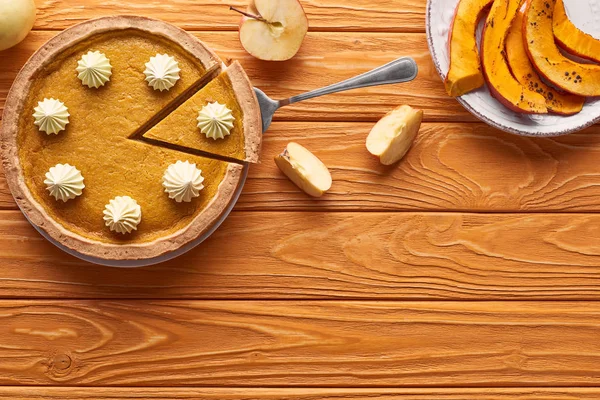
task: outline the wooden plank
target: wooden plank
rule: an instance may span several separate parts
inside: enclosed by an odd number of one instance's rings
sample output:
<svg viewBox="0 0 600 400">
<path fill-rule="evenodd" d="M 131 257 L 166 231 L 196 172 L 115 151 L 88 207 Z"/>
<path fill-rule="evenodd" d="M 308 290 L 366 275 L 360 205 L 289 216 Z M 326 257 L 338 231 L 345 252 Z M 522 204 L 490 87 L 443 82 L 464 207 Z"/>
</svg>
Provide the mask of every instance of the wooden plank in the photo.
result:
<svg viewBox="0 0 600 400">
<path fill-rule="evenodd" d="M 1 164 L 0 165 L 0 209 L 18 209 L 14 200 L 11 193 L 4 175 Z"/>
<path fill-rule="evenodd" d="M 376 211 L 389 210 L 436 211 L 441 210 L 518 212 L 525 211 L 598 211 L 600 207 L 600 176 L 597 172 L 600 155 L 600 127 L 596 126 L 579 133 L 560 138 L 533 139 L 502 133 L 483 124 L 453 124 L 430 123 L 424 124 L 414 146 L 403 161 L 396 166 L 384 167 L 367 152 L 364 143 L 373 123 L 326 123 L 276 122 L 265 137 L 261 159 L 263 163 L 251 167 L 249 178 L 237 206 L 237 210 L 345 210 Z M 276 167 L 273 157 L 281 151 L 289 141 L 299 142 L 317 154 L 331 169 L 334 183 L 330 192 L 318 200 L 308 197 L 291 183 Z M 4 178 L 0 172 L 0 208 L 17 209 Z"/>
<path fill-rule="evenodd" d="M 153 399 L 232 400 L 364 400 L 370 399 L 379 400 L 485 400 L 549 400 L 600 399 L 600 389 L 596 388 L 479 388 L 443 389 L 399 389 L 377 388 L 372 389 L 318 388 L 305 389 L 301 388 L 288 389 L 284 388 L 187 388 L 158 388 L 92 387 L 88 388 L 74 387 L 0 387 L 0 399 L 12 400 L 17 398 L 23 400 L 66 400 Z"/>
<path fill-rule="evenodd" d="M 143 0 L 129 0 L 125 2 L 118 0 L 86 0 L 83 7 L 80 0 L 37 0 L 38 16 L 34 29 L 54 30 L 63 29 L 88 19 L 117 14 L 138 15 L 161 19 L 173 23 L 186 30 L 238 30 L 239 15 L 229 11 L 229 6 L 235 6 L 244 9 L 248 0 L 229 0 L 225 2 L 217 0 L 200 1 L 178 0 L 163 1 Z M 315 31 L 351 31 L 424 32 L 424 25 L 426 2 L 421 0 L 403 0 L 400 4 L 395 0 L 353 0 L 350 5 L 347 0 L 302 0 L 302 4 L 309 20 L 310 30 Z"/>
<path fill-rule="evenodd" d="M 396 165 L 388 167 L 382 165 L 366 151 L 365 140 L 373 123 L 275 123 L 265 137 L 260 165 L 253 166 L 242 196 L 237 206 L 237 210 L 400 210 L 521 211 L 598 211 L 600 207 L 600 176 L 597 172 L 600 155 L 600 127 L 596 126 L 579 133 L 559 138 L 525 138 L 501 132 L 484 124 L 432 123 L 424 124 L 412 148 L 404 160 Z M 281 152 L 289 140 L 301 143 L 318 155 L 331 169 L 334 182 L 331 191 L 318 200 L 310 198 L 296 188 L 276 167 L 272 157 Z"/>
<path fill-rule="evenodd" d="M 413 56 L 420 66 L 419 76 L 411 83 L 360 89 L 349 92 L 334 94 L 287 107 L 278 112 L 277 118 L 281 120 L 308 120 L 351 121 L 362 120 L 375 121 L 396 105 L 406 103 L 424 109 L 426 121 L 476 120 L 454 100 L 446 95 L 441 80 L 435 71 L 428 50 L 424 34 L 362 33 L 309 33 L 298 55 L 290 61 L 278 63 L 260 61 L 252 57 L 242 49 L 236 32 L 200 32 L 195 35 L 216 50 L 223 59 L 237 59 L 242 63 L 255 85 L 274 98 L 286 98 L 299 93 L 338 82 L 377 67 L 401 56 Z M 0 108 L 3 108 L 8 90 L 18 71 L 32 53 L 57 32 L 38 31 L 32 33 L 23 43 L 2 53 L 3 61 L 0 65 Z"/>
<path fill-rule="evenodd" d="M 234 212 L 210 239 L 188 254 L 166 263 L 142 269 L 117 269 L 95 266 L 66 255 L 38 235 L 17 210 L 0 212 L 0 298 L 86 298 L 243 299 L 430 299 L 501 300 L 522 299 L 545 300 L 600 300 L 600 215 L 560 215 L 461 214 L 329 213 Z"/>
<path fill-rule="evenodd" d="M 483 386 L 597 386 L 600 382 L 600 302 L 391 302 L 199 301 L 45 301 L 0 301 L 0 360 L 0 384 L 5 385 L 198 386 L 349 386 L 440 387 Z"/>
</svg>

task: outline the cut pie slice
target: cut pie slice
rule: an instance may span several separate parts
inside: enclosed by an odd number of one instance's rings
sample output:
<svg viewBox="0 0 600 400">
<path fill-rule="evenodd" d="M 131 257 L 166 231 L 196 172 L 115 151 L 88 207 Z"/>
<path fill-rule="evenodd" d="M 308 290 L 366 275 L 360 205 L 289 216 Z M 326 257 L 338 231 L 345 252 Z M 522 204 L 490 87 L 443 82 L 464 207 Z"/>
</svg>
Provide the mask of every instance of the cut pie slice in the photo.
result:
<svg viewBox="0 0 600 400">
<path fill-rule="evenodd" d="M 248 78 L 237 60 L 216 78 L 186 101 L 174 111 L 143 135 L 144 139 L 174 146 L 181 150 L 204 153 L 238 161 L 256 163 L 258 161 L 262 136 L 262 127 L 257 99 Z M 233 118 L 233 127 L 221 138 L 213 138 L 203 132 L 198 126 L 199 113 L 208 105 L 215 102 L 231 111 Z"/>
</svg>

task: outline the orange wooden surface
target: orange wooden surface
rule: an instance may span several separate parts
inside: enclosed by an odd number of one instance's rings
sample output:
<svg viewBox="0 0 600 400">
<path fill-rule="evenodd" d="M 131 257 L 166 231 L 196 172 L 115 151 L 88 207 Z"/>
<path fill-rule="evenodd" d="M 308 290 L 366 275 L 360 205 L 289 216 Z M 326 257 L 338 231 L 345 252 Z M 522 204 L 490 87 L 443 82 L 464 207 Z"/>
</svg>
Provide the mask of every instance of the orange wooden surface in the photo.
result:
<svg viewBox="0 0 600 400">
<path fill-rule="evenodd" d="M 285 63 L 262 63 L 243 52 L 236 35 L 238 15 L 228 12 L 228 5 L 243 6 L 246 1 L 194 0 L 36 0 L 39 15 L 32 33 L 17 47 L 0 53 L 0 111 L 17 71 L 40 45 L 61 30 L 92 17 L 123 13 L 161 18 L 191 31 L 214 48 L 225 59 L 239 59 L 256 85 L 275 97 L 285 97 L 339 81 L 404 55 L 414 56 L 420 67 L 419 77 L 410 84 L 362 89 L 312 100 L 282 110 L 265 139 L 261 165 L 253 166 L 236 210 L 209 240 L 183 257 L 150 268 L 123 270 L 95 266 L 66 255 L 38 235 L 19 211 L 0 172 L 0 399 L 175 399 L 409 400 L 600 399 L 600 130 L 597 126 L 567 137 L 538 139 L 510 136 L 478 122 L 445 93 L 429 56 L 425 36 L 425 0 L 302 0 L 311 28 L 299 55 Z M 410 153 L 397 166 L 383 167 L 365 151 L 364 141 L 373 123 L 392 107 L 404 102 L 425 110 L 425 122 Z M 299 192 L 275 167 L 272 158 L 291 140 L 305 144 L 331 168 L 334 182 L 331 192 L 316 201 Z"/>
</svg>

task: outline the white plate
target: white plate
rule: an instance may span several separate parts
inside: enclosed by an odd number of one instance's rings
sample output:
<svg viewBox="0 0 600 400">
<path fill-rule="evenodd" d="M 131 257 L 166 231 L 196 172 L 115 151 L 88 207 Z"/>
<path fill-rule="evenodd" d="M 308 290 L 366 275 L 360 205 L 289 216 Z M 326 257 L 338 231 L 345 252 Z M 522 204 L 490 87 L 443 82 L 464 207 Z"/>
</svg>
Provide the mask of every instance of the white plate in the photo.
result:
<svg viewBox="0 0 600 400">
<path fill-rule="evenodd" d="M 475 116 L 488 124 L 504 131 L 516 134 L 530 136 L 556 136 L 571 133 L 585 128 L 600 120 L 600 98 L 591 98 L 587 100 L 582 111 L 574 116 L 542 115 L 535 115 L 519 114 L 508 109 L 491 96 L 486 85 L 477 90 L 462 96 L 457 99 L 465 108 Z M 444 80 L 449 68 L 448 35 L 455 9 L 459 0 L 428 0 L 427 6 L 426 25 L 429 49 L 438 72 Z M 564 0 L 567 13 L 576 26 L 595 37 L 600 39 L 600 0 Z"/>
<path fill-rule="evenodd" d="M 158 257 L 140 260 L 110 260 L 88 256 L 75 251 L 64 246 L 55 240 L 39 227 L 32 223 L 32 226 L 47 240 L 65 252 L 82 260 L 101 265 L 113 267 L 127 268 L 140 267 L 152 265 L 167 261 L 184 254 L 197 246 L 211 236 L 224 221 L 231 212 L 234 206 L 237 202 L 239 198 L 248 174 L 249 165 L 245 164 L 238 187 L 225 211 L 212 227 L 203 235 L 176 250 Z M 27 216 L 24 212 L 23 214 L 27 219 Z"/>
</svg>

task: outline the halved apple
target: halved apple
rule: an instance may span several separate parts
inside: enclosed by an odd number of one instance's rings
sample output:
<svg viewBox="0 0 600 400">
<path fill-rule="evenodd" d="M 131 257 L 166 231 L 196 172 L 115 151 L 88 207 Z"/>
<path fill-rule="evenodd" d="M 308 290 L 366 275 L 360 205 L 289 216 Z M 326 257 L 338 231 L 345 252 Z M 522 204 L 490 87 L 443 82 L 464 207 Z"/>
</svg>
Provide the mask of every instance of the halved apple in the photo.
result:
<svg viewBox="0 0 600 400">
<path fill-rule="evenodd" d="M 372 154 L 379 157 L 382 164 L 386 165 L 390 165 L 400 160 L 407 152 L 411 146 L 422 122 L 423 111 L 414 109 L 407 105 L 402 105 L 391 111 L 378 121 L 369 134 L 366 141 L 367 150 Z"/>
<path fill-rule="evenodd" d="M 600 96 L 600 65 L 583 64 L 572 61 L 560 53 L 554 38 L 553 29 L 553 23 L 554 11 L 557 0 L 528 0 L 523 23 L 524 35 L 527 51 L 530 59 L 540 74 L 554 85 L 568 92 L 582 96 Z"/>
<path fill-rule="evenodd" d="M 525 113 L 548 113 L 545 99 L 541 94 L 530 91 L 512 76 L 506 58 L 505 45 L 507 34 L 516 15 L 524 0 L 495 0 L 489 14 L 484 28 L 482 48 L 482 60 L 483 68 L 490 92 L 495 98 L 508 108 L 516 112 Z"/>
<path fill-rule="evenodd" d="M 444 83 L 448 95 L 457 97 L 483 86 L 484 81 L 476 39 L 476 33 L 477 27 L 481 18 L 493 0 L 460 0 L 456 8 L 454 17 L 448 38 L 450 59 L 450 67 Z"/>
<path fill-rule="evenodd" d="M 276 164 L 279 168 L 292 182 L 309 195 L 315 197 L 319 197 L 328 190 L 329 190 L 332 184 L 331 174 L 323 162 L 308 150 L 304 147 L 294 142 L 290 142 L 286 147 L 283 152 L 275 157 Z"/>
<path fill-rule="evenodd" d="M 514 77 L 523 85 L 531 91 L 541 94 L 545 99 L 547 108 L 552 112 L 559 114 L 566 115 L 576 114 L 582 110 L 585 98 L 575 95 L 562 93 L 545 84 L 540 78 L 530 61 L 528 57 L 523 38 L 522 27 L 524 15 L 523 11 L 519 11 L 512 24 L 506 40 L 506 51 L 508 63 Z"/>
<path fill-rule="evenodd" d="M 554 10 L 553 23 L 553 30 L 555 38 L 559 45 L 571 53 L 576 55 L 596 62 L 600 62 L 600 40 L 595 39 L 594 37 L 582 31 L 575 26 L 567 16 L 563 0 L 557 0 Z"/>
<path fill-rule="evenodd" d="M 239 35 L 241 43 L 247 52 L 261 60 L 274 61 L 283 61 L 292 58 L 298 51 L 308 30 L 308 20 L 302 6 L 298 0 L 251 0 L 246 13 L 231 6 L 231 9 L 244 15 L 241 21 Z"/>
</svg>

